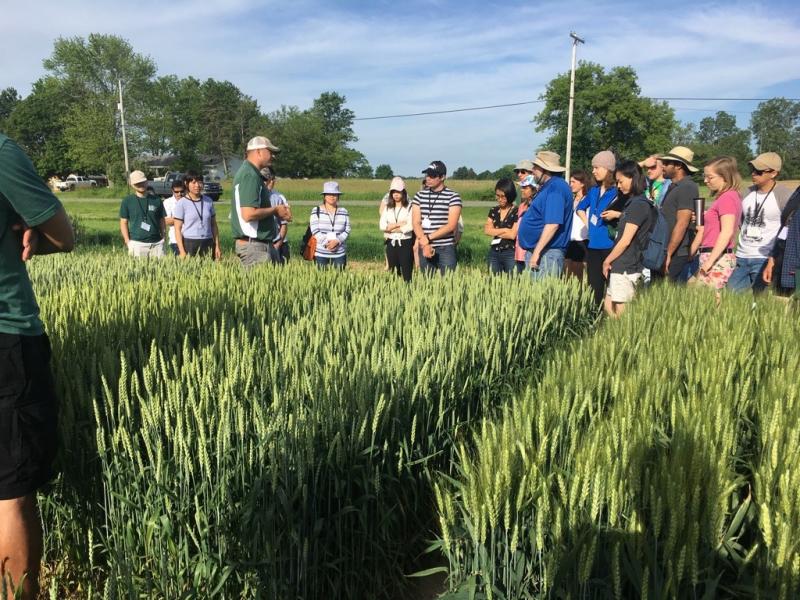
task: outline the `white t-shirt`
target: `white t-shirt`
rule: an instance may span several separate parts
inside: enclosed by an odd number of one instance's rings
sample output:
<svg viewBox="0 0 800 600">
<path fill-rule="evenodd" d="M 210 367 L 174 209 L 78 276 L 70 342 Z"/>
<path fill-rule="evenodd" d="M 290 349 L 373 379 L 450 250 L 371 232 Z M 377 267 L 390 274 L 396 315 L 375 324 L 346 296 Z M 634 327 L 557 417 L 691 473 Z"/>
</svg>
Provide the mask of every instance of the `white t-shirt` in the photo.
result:
<svg viewBox="0 0 800 600">
<path fill-rule="evenodd" d="M 164 200 L 163 205 L 166 213 L 166 217 L 170 218 L 174 217 L 174 211 L 178 201 L 173 195 L 168 198 Z M 174 226 L 169 226 L 168 231 L 168 244 L 176 244 L 176 242 Z"/>
<path fill-rule="evenodd" d="M 753 190 L 743 200 L 742 224 L 740 230 L 736 255 L 740 258 L 767 258 L 772 249 L 780 227 L 781 210 L 773 190 L 765 194 Z"/>
<path fill-rule="evenodd" d="M 582 241 L 588 239 L 588 228 L 577 214 L 575 210 L 573 213 L 572 225 L 570 239 L 572 241 Z"/>
</svg>

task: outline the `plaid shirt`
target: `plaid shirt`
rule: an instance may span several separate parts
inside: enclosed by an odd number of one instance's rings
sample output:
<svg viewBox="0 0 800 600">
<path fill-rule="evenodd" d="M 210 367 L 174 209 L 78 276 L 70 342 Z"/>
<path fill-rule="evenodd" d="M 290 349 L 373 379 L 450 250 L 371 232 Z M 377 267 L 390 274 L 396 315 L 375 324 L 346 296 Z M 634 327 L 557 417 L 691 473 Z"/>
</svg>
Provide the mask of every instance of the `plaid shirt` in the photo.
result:
<svg viewBox="0 0 800 600">
<path fill-rule="evenodd" d="M 795 273 L 800 263 L 800 220 L 796 212 L 790 222 L 788 231 L 783 259 L 783 263 L 780 283 L 782 287 L 791 289 L 795 288 Z"/>
</svg>

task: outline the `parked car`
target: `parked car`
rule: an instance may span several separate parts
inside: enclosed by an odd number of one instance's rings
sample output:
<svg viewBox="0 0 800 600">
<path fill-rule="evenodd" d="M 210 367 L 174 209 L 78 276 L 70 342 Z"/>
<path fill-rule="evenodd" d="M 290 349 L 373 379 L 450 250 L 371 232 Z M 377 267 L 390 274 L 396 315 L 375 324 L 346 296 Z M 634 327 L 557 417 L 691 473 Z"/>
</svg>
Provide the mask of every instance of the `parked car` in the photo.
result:
<svg viewBox="0 0 800 600">
<path fill-rule="evenodd" d="M 86 178 L 96 183 L 97 187 L 109 187 L 109 182 L 107 175 L 87 175 Z"/>
<path fill-rule="evenodd" d="M 96 181 L 81 176 L 70 174 L 65 180 L 56 182 L 55 186 L 58 191 L 73 191 L 77 189 L 88 188 L 93 188 L 97 186 Z"/>
<path fill-rule="evenodd" d="M 169 172 L 164 177 L 155 179 L 149 182 L 148 187 L 156 194 L 164 198 L 166 198 L 172 195 L 172 185 L 174 181 L 183 179 L 183 173 L 179 172 Z M 204 178 L 204 183 L 203 194 L 208 196 L 214 201 L 218 201 L 223 191 L 219 182 Z"/>
</svg>

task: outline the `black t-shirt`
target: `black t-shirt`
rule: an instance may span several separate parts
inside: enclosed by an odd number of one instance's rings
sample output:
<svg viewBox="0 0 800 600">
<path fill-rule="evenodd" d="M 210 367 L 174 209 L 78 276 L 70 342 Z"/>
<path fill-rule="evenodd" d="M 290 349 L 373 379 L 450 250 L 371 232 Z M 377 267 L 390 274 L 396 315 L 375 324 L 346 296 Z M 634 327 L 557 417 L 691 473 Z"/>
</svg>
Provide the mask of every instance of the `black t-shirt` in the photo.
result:
<svg viewBox="0 0 800 600">
<path fill-rule="evenodd" d="M 517 207 L 512 206 L 506 214 L 505 219 L 501 219 L 499 206 L 495 206 L 488 212 L 488 218 L 492 220 L 493 227 L 499 229 L 513 229 L 514 224 L 518 221 L 518 211 Z M 499 243 L 493 244 L 489 247 L 497 251 L 501 251 L 515 248 L 515 240 L 499 238 Z"/>
<path fill-rule="evenodd" d="M 678 210 L 687 210 L 694 211 L 694 199 L 699 197 L 699 189 L 696 183 L 687 176 L 678 182 L 672 182 L 664 197 L 661 206 L 661 210 L 667 223 L 670 237 L 676 223 Z M 674 254 L 676 256 L 687 256 L 689 252 L 690 236 L 690 228 L 688 228 Z"/>
<path fill-rule="evenodd" d="M 641 272 L 643 268 L 642 261 L 644 251 L 647 247 L 655 217 L 653 204 L 640 195 L 629 199 L 624 208 L 619 221 L 616 243 L 618 243 L 623 234 L 626 225 L 630 223 L 639 226 L 631 243 L 625 250 L 612 264 L 611 272 L 620 274 L 624 273 L 631 274 Z"/>
</svg>

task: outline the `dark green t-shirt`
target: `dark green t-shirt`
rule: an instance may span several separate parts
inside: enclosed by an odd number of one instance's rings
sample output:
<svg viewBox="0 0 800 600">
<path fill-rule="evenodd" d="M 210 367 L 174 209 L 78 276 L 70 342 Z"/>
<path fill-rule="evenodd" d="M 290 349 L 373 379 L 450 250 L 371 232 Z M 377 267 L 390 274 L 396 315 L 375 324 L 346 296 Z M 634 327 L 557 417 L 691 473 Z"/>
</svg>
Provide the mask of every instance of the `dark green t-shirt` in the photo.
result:
<svg viewBox="0 0 800 600">
<path fill-rule="evenodd" d="M 265 208 L 270 207 L 269 192 L 263 184 L 260 172 L 246 159 L 235 175 L 233 186 L 233 196 L 231 210 L 231 225 L 234 238 L 248 237 L 271 242 L 277 235 L 276 221 L 273 215 L 259 221 L 244 221 L 238 208 L 242 207 Z"/>
<path fill-rule="evenodd" d="M 130 240 L 147 243 L 156 243 L 162 240 L 161 221 L 166 215 L 162 199 L 157 196 L 149 196 L 141 198 L 133 194 L 122 199 L 119 215 L 121 219 L 127 219 Z"/>
<path fill-rule="evenodd" d="M 43 330 L 29 277 L 21 257 L 22 249 L 20 235 L 11 229 L 14 224 L 23 222 L 32 228 L 50 219 L 61 208 L 61 204 L 39 176 L 30 160 L 17 144 L 4 135 L 0 133 L 0 332 L 33 336 L 42 334 Z"/>
</svg>

